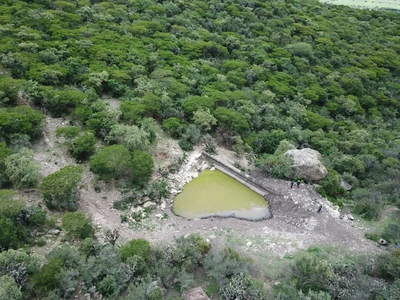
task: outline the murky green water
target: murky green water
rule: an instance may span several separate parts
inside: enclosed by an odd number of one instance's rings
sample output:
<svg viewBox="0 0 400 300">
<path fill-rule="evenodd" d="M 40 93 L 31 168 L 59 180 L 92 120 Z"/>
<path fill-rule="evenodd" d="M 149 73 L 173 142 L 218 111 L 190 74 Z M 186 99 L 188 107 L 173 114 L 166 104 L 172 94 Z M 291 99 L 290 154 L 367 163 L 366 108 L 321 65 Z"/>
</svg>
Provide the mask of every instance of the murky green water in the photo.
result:
<svg viewBox="0 0 400 300">
<path fill-rule="evenodd" d="M 252 220 L 258 220 L 268 218 L 270 214 L 267 201 L 260 195 L 238 181 L 218 170 L 206 170 L 201 174 L 186 185 L 180 194 L 175 197 L 173 206 L 175 214 L 191 219 L 198 218 L 203 218 L 213 216 L 242 218 Z"/>
</svg>

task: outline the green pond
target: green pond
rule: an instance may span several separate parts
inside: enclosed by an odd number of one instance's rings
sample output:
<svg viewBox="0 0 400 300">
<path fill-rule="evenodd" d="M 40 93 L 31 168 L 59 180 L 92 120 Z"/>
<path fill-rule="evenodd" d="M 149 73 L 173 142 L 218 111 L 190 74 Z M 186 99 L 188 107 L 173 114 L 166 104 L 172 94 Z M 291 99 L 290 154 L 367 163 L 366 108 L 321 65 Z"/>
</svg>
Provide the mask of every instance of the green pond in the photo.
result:
<svg viewBox="0 0 400 300">
<path fill-rule="evenodd" d="M 251 220 L 260 220 L 270 217 L 270 213 L 268 207 L 268 202 L 259 194 L 255 192 L 235 179 L 218 170 L 206 170 L 196 178 L 191 181 L 183 188 L 182 192 L 175 197 L 173 207 L 174 213 L 189 219 L 204 218 L 213 216 L 226 217 L 233 217 Z"/>
</svg>

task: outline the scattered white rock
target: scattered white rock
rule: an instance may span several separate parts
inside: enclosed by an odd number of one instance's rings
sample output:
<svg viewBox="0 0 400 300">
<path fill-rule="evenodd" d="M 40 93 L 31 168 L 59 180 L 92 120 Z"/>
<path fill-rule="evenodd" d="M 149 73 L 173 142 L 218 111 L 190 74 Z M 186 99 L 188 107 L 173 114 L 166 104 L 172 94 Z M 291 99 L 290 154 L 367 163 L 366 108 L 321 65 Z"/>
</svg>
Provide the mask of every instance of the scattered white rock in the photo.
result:
<svg viewBox="0 0 400 300">
<path fill-rule="evenodd" d="M 354 221 L 354 217 L 350 214 L 347 215 L 347 216 L 349 220 Z"/>
<path fill-rule="evenodd" d="M 155 205 L 157 204 L 151 201 L 147 201 L 149 202 L 144 203 L 143 207 L 145 208 L 153 206 L 157 206 Z"/>
<path fill-rule="evenodd" d="M 58 229 L 53 229 L 48 232 L 48 233 L 52 235 L 59 235 L 61 231 Z"/>
<path fill-rule="evenodd" d="M 343 179 L 340 184 L 342 188 L 343 187 L 346 191 L 348 191 L 352 189 L 352 185 L 351 185 L 345 181 Z"/>
<path fill-rule="evenodd" d="M 214 235 L 210 235 L 209 238 L 210 239 L 212 240 L 216 238 L 216 236 Z"/>
<path fill-rule="evenodd" d="M 215 167 L 213 167 L 209 170 L 212 171 L 216 170 L 215 169 Z"/>
<path fill-rule="evenodd" d="M 154 216 L 160 219 L 164 218 L 163 217 L 163 215 L 161 214 L 157 214 Z"/>
<path fill-rule="evenodd" d="M 160 209 L 163 210 L 165 210 L 166 206 L 166 202 L 164 201 L 162 201 L 160 205 Z"/>
</svg>

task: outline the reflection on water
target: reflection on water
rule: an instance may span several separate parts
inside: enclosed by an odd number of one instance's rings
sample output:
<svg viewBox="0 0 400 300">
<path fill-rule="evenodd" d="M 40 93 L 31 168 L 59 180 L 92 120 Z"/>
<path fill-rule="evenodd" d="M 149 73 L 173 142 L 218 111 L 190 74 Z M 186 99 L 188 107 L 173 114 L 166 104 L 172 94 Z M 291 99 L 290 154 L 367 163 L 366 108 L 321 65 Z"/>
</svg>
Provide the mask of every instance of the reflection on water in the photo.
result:
<svg viewBox="0 0 400 300">
<path fill-rule="evenodd" d="M 207 170 L 188 183 L 184 188 L 182 192 L 175 197 L 173 206 L 175 214 L 185 217 L 189 219 L 211 217 L 209 216 L 231 217 L 242 218 L 250 220 L 261 220 L 269 217 L 270 213 L 268 207 L 268 203 L 263 197 L 235 179 L 218 170 Z"/>
</svg>

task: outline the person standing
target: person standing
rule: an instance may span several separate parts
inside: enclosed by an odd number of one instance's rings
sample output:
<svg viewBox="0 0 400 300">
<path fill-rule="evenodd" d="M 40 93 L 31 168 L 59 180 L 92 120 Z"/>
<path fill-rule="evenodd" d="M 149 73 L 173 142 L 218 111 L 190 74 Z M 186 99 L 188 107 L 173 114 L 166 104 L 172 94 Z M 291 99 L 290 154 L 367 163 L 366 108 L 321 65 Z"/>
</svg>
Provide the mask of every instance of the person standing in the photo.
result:
<svg viewBox="0 0 400 300">
<path fill-rule="evenodd" d="M 317 213 L 320 213 L 322 209 L 322 205 L 320 205 L 317 211 Z"/>
<path fill-rule="evenodd" d="M 291 189 L 293 189 L 294 183 L 293 179 L 291 182 Z"/>
<path fill-rule="evenodd" d="M 301 182 L 299 181 L 301 180 L 297 180 L 297 188 L 299 188 Z"/>
</svg>

